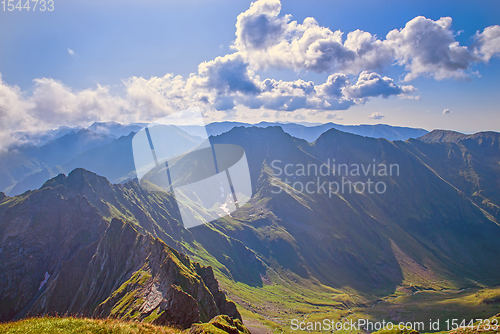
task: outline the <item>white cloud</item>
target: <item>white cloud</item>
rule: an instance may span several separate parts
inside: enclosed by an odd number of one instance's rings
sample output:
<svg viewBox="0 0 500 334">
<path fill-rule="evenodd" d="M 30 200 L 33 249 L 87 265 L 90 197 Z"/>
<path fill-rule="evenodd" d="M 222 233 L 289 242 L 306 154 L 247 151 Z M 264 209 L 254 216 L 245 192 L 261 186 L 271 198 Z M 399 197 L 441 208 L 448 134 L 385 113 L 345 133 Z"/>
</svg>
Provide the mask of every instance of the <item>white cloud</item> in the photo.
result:
<svg viewBox="0 0 500 334">
<path fill-rule="evenodd" d="M 449 114 L 454 113 L 449 109 L 444 109 L 442 113 L 445 115 L 445 114 Z"/>
<path fill-rule="evenodd" d="M 492 57 L 496 57 L 500 56 L 500 28 L 499 24 L 494 26 L 490 26 L 484 29 L 482 33 L 477 32 L 475 36 L 475 41 L 474 46 L 481 57 L 487 63 Z"/>
<path fill-rule="evenodd" d="M 348 97 L 361 99 L 369 97 L 381 96 L 386 98 L 392 95 L 404 95 L 413 93 L 416 89 L 412 86 L 397 86 L 390 77 L 381 77 L 378 73 L 365 71 L 359 75 L 356 84 L 344 88 L 344 92 Z"/>
<path fill-rule="evenodd" d="M 0 77 L 0 151 L 14 144 L 20 144 L 14 133 L 18 131 L 41 131 L 58 127 L 63 125 L 70 126 L 84 126 L 96 121 L 115 121 L 125 123 L 134 122 L 141 118 L 140 109 L 135 108 L 130 97 L 124 98 L 111 94 L 108 87 L 99 85 L 95 88 L 76 91 L 58 81 L 47 78 L 35 79 L 31 95 L 21 91 L 19 87 L 10 85 L 4 82 Z"/>
<path fill-rule="evenodd" d="M 73 50 L 69 48 L 66 50 L 68 50 L 68 54 L 72 56 L 77 56 L 77 55 L 74 50 Z"/>
<path fill-rule="evenodd" d="M 29 102 L 22 98 L 23 94 L 18 86 L 10 86 L 3 81 L 1 73 L 0 74 L 0 151 L 11 145 L 16 143 L 16 139 L 11 133 L 19 129 L 27 130 L 31 130 L 34 124 L 34 121 L 26 111 L 33 105 Z"/>
<path fill-rule="evenodd" d="M 399 97 L 411 96 L 416 90 L 413 86 L 399 86 L 393 83 L 393 80 L 387 77 L 382 77 L 374 72 L 362 72 L 355 85 L 351 85 L 347 76 L 340 73 L 329 76 L 326 82 L 320 85 L 316 85 L 311 81 L 307 82 L 303 80 L 287 81 L 269 79 L 259 82 L 257 76 L 254 81 L 260 89 L 261 94 L 235 95 L 235 101 L 252 109 L 263 108 L 284 111 L 294 111 L 299 109 L 322 110 L 345 110 L 355 104 L 362 104 L 372 97 L 382 96 L 386 98 L 395 95 Z"/>
<path fill-rule="evenodd" d="M 385 116 L 379 112 L 373 112 L 368 118 L 372 119 L 377 120 L 384 118 Z"/>
<path fill-rule="evenodd" d="M 281 10 L 281 4 L 279 0 L 260 0 L 252 3 L 248 10 L 238 15 L 236 26 L 236 38 L 235 45 L 237 49 L 242 50 L 247 48 L 252 49 L 263 49 L 280 41 L 286 31 L 286 27 L 289 17 L 287 16 L 280 18 L 277 17 Z"/>
<path fill-rule="evenodd" d="M 420 16 L 409 21 L 403 29 L 398 30 L 394 30 L 388 33 L 386 43 L 391 46 L 395 51 L 398 62 L 406 67 L 408 73 L 405 77 L 406 82 L 422 75 L 427 75 L 439 80 L 447 78 L 463 78 L 468 75 L 466 72 L 470 67 L 473 62 L 480 61 L 467 47 L 461 46 L 457 42 L 451 29 L 452 19 L 449 17 L 443 17 L 436 21 Z"/>
<path fill-rule="evenodd" d="M 461 79 L 470 75 L 471 68 L 475 63 L 487 61 L 492 57 L 500 54 L 500 26 L 487 27 L 483 32 L 476 35 L 476 46 L 471 48 L 459 45 L 451 28 L 452 21 L 451 17 L 444 17 L 436 21 L 420 16 L 409 21 L 404 28 L 390 31 L 384 40 L 362 30 L 349 31 L 345 40 L 341 31 L 333 31 L 326 27 L 321 27 L 314 18 L 308 17 L 301 23 L 291 20 L 291 15 L 280 15 L 281 5 L 280 0 L 258 0 L 253 3 L 248 10 L 238 16 L 236 26 L 236 39 L 233 46 L 254 69 L 279 68 L 303 69 L 318 72 L 332 72 L 341 71 L 345 73 L 355 74 L 365 71 L 375 71 L 396 64 L 403 66 L 407 71 L 405 80 L 409 81 L 419 76 L 429 76 L 439 80 L 447 78 Z"/>
<path fill-rule="evenodd" d="M 226 94 L 238 92 L 250 94 L 256 94 L 260 92 L 252 71 L 249 70 L 247 64 L 240 54 L 236 53 L 217 58 L 211 61 L 201 63 L 198 67 L 198 72 L 199 78 L 196 82 L 200 87 L 214 89 L 220 94 Z"/>
<path fill-rule="evenodd" d="M 269 112 L 265 110 L 266 111 L 264 111 L 258 115 L 260 116 L 258 117 L 265 118 L 269 118 L 270 116 Z"/>
<path fill-rule="evenodd" d="M 236 38 L 233 47 L 240 52 L 253 68 L 264 69 L 269 67 L 286 68 L 302 68 L 319 72 L 336 70 L 337 66 L 341 67 L 355 59 L 355 52 L 346 48 L 342 44 L 342 32 L 333 32 L 327 28 L 319 26 L 314 18 L 306 18 L 302 24 L 290 20 L 291 15 L 279 16 L 281 5 L 280 0 L 260 0 L 253 3 L 248 10 L 238 16 L 236 26 Z"/>
<path fill-rule="evenodd" d="M 341 97 L 343 94 L 343 88 L 349 85 L 349 80 L 346 74 L 341 73 L 337 73 L 329 76 L 324 84 L 318 86 L 317 91 L 322 95 L 334 97 Z"/>
</svg>

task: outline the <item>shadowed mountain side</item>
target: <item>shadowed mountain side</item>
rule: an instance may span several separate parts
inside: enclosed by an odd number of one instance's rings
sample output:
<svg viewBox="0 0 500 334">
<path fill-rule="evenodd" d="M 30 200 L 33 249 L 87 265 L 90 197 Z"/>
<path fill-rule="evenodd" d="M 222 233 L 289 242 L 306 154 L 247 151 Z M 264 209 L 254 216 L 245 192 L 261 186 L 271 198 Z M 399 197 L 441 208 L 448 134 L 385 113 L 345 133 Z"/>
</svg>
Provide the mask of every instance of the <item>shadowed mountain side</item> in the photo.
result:
<svg viewBox="0 0 500 334">
<path fill-rule="evenodd" d="M 403 281 L 424 284 L 439 281 L 456 281 L 466 285 L 476 279 L 498 277 L 498 268 L 490 266 L 492 262 L 499 263 L 500 255 L 495 245 L 500 239 L 500 228 L 462 193 L 446 182 L 410 154 L 387 140 L 366 138 L 331 130 L 325 133 L 313 144 L 293 138 L 278 128 L 236 128 L 227 133 L 213 138 L 213 142 L 238 144 L 244 148 L 248 158 L 255 195 L 249 204 L 228 218 L 213 224 L 222 232 L 242 241 L 271 262 L 275 260 L 282 266 L 303 277 L 314 277 L 333 287 L 350 286 L 362 291 L 393 288 Z M 326 194 L 288 193 L 273 194 L 271 183 L 273 176 L 272 161 L 281 161 L 281 166 L 300 163 L 304 165 L 326 163 L 328 159 L 336 159 L 336 163 L 357 164 L 373 164 L 373 158 L 379 163 L 400 165 L 400 176 L 372 177 L 375 182 L 382 180 L 388 185 L 385 194 L 369 194 L 345 193 L 330 197 Z M 316 177 L 295 176 L 294 181 L 310 182 Z M 485 270 L 477 273 L 478 263 Z M 361 178 L 347 176 L 354 182 Z M 335 180 L 334 176 L 324 178 L 329 181 Z"/>
<path fill-rule="evenodd" d="M 191 231 L 183 228 L 178 207 L 171 193 L 152 191 L 146 190 L 133 181 L 122 184 L 114 185 L 102 177 L 82 169 L 76 169 L 67 176 L 61 175 L 46 182 L 42 188 L 50 188 L 64 196 L 70 198 L 82 195 L 86 197 L 91 204 L 98 209 L 100 214 L 107 219 L 115 217 L 134 223 L 137 229 L 148 232 L 164 241 L 170 246 L 189 255 L 194 254 L 199 245 Z M 216 235 L 205 239 L 208 249 L 212 244 L 215 249 L 209 256 L 214 257 L 227 267 L 225 271 L 230 277 L 249 284 L 261 284 L 259 273 L 265 272 L 264 267 L 252 251 L 247 248 L 239 241 L 216 232 Z M 208 226 L 202 226 L 202 235 L 207 236 L 212 234 Z M 223 254 L 219 250 L 229 247 L 229 251 Z"/>
<path fill-rule="evenodd" d="M 458 142 L 468 137 L 469 136 L 462 133 L 457 132 L 448 130 L 434 130 L 420 137 L 416 138 L 417 139 L 423 142 L 429 143 L 432 142 L 438 143 L 447 142 Z"/>
<path fill-rule="evenodd" d="M 115 317 L 123 319 L 134 319 L 159 324 L 168 324 L 188 328 L 194 322 L 207 321 L 219 314 L 223 313 L 235 318 L 241 318 L 234 304 L 220 291 L 211 269 L 190 261 L 188 257 L 167 246 L 164 242 L 149 235 L 140 234 L 132 225 L 115 218 L 109 224 L 100 215 L 98 209 L 92 205 L 84 194 L 91 187 L 103 187 L 107 181 L 103 178 L 86 179 L 72 176 L 64 180 L 71 186 L 75 186 L 83 194 L 72 197 L 62 183 L 52 180 L 53 187 L 46 186 L 39 190 L 16 197 L 4 197 L 0 205 L 0 235 L 1 245 L 0 278 L 3 283 L 0 289 L 0 313 L 2 321 L 37 315 L 56 314 L 70 314 L 80 316 Z"/>
<path fill-rule="evenodd" d="M 444 131 L 436 132 L 442 136 L 430 142 L 429 138 L 436 138 L 432 131 L 426 141 L 427 135 L 416 140 L 411 140 L 406 143 L 398 143 L 399 146 L 403 147 L 433 170 L 441 177 L 459 189 L 470 198 L 480 207 L 500 221 L 500 176 L 500 133 L 494 132 L 481 132 L 470 135 L 465 135 Z"/>
</svg>

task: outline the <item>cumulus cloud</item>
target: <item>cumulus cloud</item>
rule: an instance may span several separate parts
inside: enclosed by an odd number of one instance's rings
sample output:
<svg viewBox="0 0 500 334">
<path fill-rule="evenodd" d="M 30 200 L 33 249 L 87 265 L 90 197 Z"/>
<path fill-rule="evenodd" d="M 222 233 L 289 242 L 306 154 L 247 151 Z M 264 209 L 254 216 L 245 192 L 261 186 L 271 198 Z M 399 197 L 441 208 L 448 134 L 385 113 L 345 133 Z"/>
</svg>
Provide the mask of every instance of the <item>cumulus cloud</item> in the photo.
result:
<svg viewBox="0 0 500 334">
<path fill-rule="evenodd" d="M 162 77 L 151 77 L 149 80 L 141 77 L 132 77 L 123 81 L 125 88 L 126 100 L 135 111 L 139 119 L 148 120 L 157 117 L 161 117 L 179 110 L 183 110 L 198 105 L 202 105 L 208 102 L 208 96 L 205 96 L 200 92 L 191 93 L 194 91 L 190 88 L 188 81 L 178 75 L 168 74 Z"/>
<path fill-rule="evenodd" d="M 314 18 L 306 18 L 302 24 L 290 20 L 291 15 L 279 16 L 281 5 L 280 0 L 260 0 L 253 3 L 248 10 L 242 13 L 237 17 L 236 30 L 236 38 L 233 47 L 241 53 L 254 68 L 263 69 L 270 67 L 285 68 L 302 68 L 319 72 L 335 70 L 337 66 L 342 67 L 347 63 L 353 61 L 356 56 L 355 52 L 343 46 L 342 41 L 342 32 L 333 32 L 327 28 L 320 26 Z"/>
<path fill-rule="evenodd" d="M 243 59 L 241 55 L 237 53 L 220 57 L 218 57 L 211 61 L 201 63 L 198 68 L 198 72 L 199 76 L 198 85 L 205 88 L 211 88 L 216 89 L 219 94 L 223 94 L 239 92 L 244 93 L 256 94 L 260 91 L 252 77 L 253 72 L 249 70 L 247 64 Z"/>
<path fill-rule="evenodd" d="M 14 144 L 18 144 L 18 139 L 15 135 L 15 131 L 39 131 L 57 127 L 63 125 L 72 126 L 100 120 L 118 120 L 127 121 L 126 116 L 130 111 L 128 104 L 122 98 L 111 95 L 107 87 L 101 86 L 91 89 L 75 92 L 70 88 L 55 80 L 44 78 L 34 80 L 33 94 L 28 95 L 16 86 L 5 83 L 0 76 L 0 126 L 1 140 L 0 149 L 4 149 Z"/>
<path fill-rule="evenodd" d="M 384 40 L 365 31 L 357 30 L 348 33 L 344 42 L 342 31 L 333 31 L 326 27 L 321 27 L 314 18 L 308 17 L 301 23 L 291 20 L 291 15 L 280 15 L 281 5 L 280 0 L 258 0 L 253 3 L 248 10 L 238 15 L 236 27 L 236 38 L 233 47 L 240 52 L 253 69 L 265 69 L 270 67 L 300 69 L 321 72 L 332 72 L 341 71 L 345 73 L 355 74 L 365 71 L 376 71 L 396 63 L 408 70 L 404 80 L 409 81 L 419 76 L 429 76 L 439 80 L 447 78 L 459 79 L 467 77 L 473 64 L 485 61 L 500 54 L 500 26 L 487 27 L 483 32 L 476 35 L 476 46 L 469 47 L 459 45 L 451 28 L 452 21 L 451 17 L 444 17 L 436 21 L 420 16 L 409 21 L 403 28 L 390 31 Z"/>
<path fill-rule="evenodd" d="M 348 76 L 343 73 L 337 73 L 330 75 L 325 83 L 317 85 L 312 81 L 305 81 L 301 79 L 293 81 L 286 81 L 269 78 L 263 80 L 249 68 L 249 64 L 241 54 L 237 52 L 200 64 L 198 68 L 198 73 L 192 75 L 186 80 L 179 79 L 179 84 L 172 88 L 176 95 L 191 103 L 195 102 L 194 92 L 198 92 L 199 96 L 198 100 L 211 104 L 216 110 L 223 111 L 233 110 L 237 105 L 243 105 L 252 109 L 257 109 L 261 108 L 282 111 L 294 111 L 300 109 L 323 110 L 344 110 L 357 103 L 364 103 L 368 98 L 379 96 L 387 97 L 393 95 L 408 96 L 416 90 L 411 86 L 398 86 L 389 77 L 382 77 L 374 72 L 362 72 L 355 85 L 350 85 Z M 167 104 L 163 95 L 156 97 L 163 106 Z M 155 88 L 149 95 L 153 95 L 159 88 Z M 268 44 L 262 41 L 258 43 Z"/>
<path fill-rule="evenodd" d="M 229 96 L 218 96 L 215 101 L 214 104 L 215 109 L 222 111 L 226 111 L 234 109 L 236 105 L 234 101 L 234 98 Z"/>
<path fill-rule="evenodd" d="M 98 85 L 95 89 L 87 89 L 75 92 L 69 87 L 58 81 L 47 78 L 34 79 L 33 93 L 29 96 L 18 87 L 9 85 L 2 80 L 0 75 L 0 108 L 3 119 L 2 125 L 8 124 L 14 128 L 24 128 L 29 125 L 33 127 L 41 127 L 53 125 L 70 125 L 103 119 L 118 119 L 129 114 L 130 107 L 126 101 L 119 97 L 111 94 L 108 87 Z"/>
<path fill-rule="evenodd" d="M 69 48 L 67 50 L 69 55 L 72 56 L 77 56 L 77 55 L 74 50 L 73 50 Z"/>
<path fill-rule="evenodd" d="M 328 96 L 337 97 L 341 97 L 343 94 L 343 89 L 349 84 L 349 80 L 346 74 L 341 73 L 337 73 L 329 76 L 327 80 L 324 84 L 318 86 L 318 92 L 323 95 Z"/>
<path fill-rule="evenodd" d="M 408 73 L 405 77 L 406 82 L 422 75 L 429 75 L 439 80 L 446 78 L 463 78 L 467 76 L 465 71 L 470 68 L 472 63 L 479 60 L 474 53 L 465 46 L 460 46 L 458 42 L 456 41 L 451 27 L 452 21 L 451 17 L 444 17 L 436 21 L 420 16 L 408 22 L 405 27 L 399 30 L 394 30 L 388 33 L 386 43 L 392 46 L 395 51 L 398 62 L 406 67 Z"/>
<path fill-rule="evenodd" d="M 445 114 L 449 114 L 454 113 L 449 109 L 444 109 L 442 113 L 445 115 Z"/>
<path fill-rule="evenodd" d="M 0 73 L 0 150 L 10 146 L 16 142 L 16 140 L 12 135 L 11 131 L 22 129 L 30 130 L 34 120 L 25 112 L 33 105 L 29 102 L 22 98 L 23 94 L 18 86 L 11 86 L 4 82 Z"/>
<path fill-rule="evenodd" d="M 259 84 L 261 88 L 261 94 L 250 96 L 240 97 L 235 99 L 241 104 L 253 109 L 263 108 L 284 111 L 294 111 L 299 109 L 322 110 L 344 110 L 355 104 L 364 104 L 369 98 L 381 96 L 386 98 L 393 95 L 400 97 L 405 96 L 409 96 L 417 90 L 412 86 L 398 86 L 389 77 L 382 77 L 378 74 L 374 72 L 362 72 L 358 78 L 355 84 L 351 85 L 347 75 L 340 73 L 330 75 L 325 83 L 316 86 L 311 80 L 307 82 L 301 79 L 293 81 L 286 81 L 270 79 L 266 79 Z"/>
<path fill-rule="evenodd" d="M 385 117 L 384 115 L 378 112 L 373 112 L 368 118 L 372 119 L 377 120 L 381 119 Z"/>
<path fill-rule="evenodd" d="M 286 25 L 289 19 L 289 16 L 278 18 L 281 8 L 281 4 L 279 0 L 270 0 L 266 1 L 257 1 L 251 4 L 249 9 L 238 16 L 236 27 L 236 34 L 238 37 L 234 44 L 240 49 L 254 49 L 263 49 L 274 44 L 281 39 L 286 30 Z"/>
<path fill-rule="evenodd" d="M 492 57 L 496 56 L 496 57 L 500 56 L 500 25 L 495 25 L 485 28 L 482 33 L 477 32 L 475 36 L 475 40 L 474 47 L 479 55 L 483 60 L 483 61 L 488 62 Z"/>
<path fill-rule="evenodd" d="M 412 85 L 402 86 L 395 85 L 392 78 L 380 76 L 378 73 L 365 71 L 359 75 L 356 84 L 346 87 L 344 91 L 348 97 L 355 98 L 363 98 L 379 96 L 386 98 L 392 95 L 402 95 L 414 93 L 415 89 Z"/>
</svg>

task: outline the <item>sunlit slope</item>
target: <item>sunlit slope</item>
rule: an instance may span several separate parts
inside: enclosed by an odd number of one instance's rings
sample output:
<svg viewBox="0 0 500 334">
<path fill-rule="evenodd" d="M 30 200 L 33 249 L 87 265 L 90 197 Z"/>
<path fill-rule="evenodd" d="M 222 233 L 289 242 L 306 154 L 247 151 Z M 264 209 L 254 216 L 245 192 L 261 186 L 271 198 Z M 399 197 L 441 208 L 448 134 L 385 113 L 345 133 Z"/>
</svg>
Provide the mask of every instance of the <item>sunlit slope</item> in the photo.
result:
<svg viewBox="0 0 500 334">
<path fill-rule="evenodd" d="M 32 318 L 10 323 L 0 324 L 0 332 L 8 334 L 23 334 L 27 333 L 34 334 L 59 333 L 63 334 L 92 334 L 96 333 L 103 334 L 178 334 L 182 333 L 199 334 L 222 334 L 226 333 L 237 334 L 250 334 L 247 328 L 238 320 L 233 320 L 225 316 L 219 316 L 204 324 L 197 324 L 190 328 L 184 331 L 178 328 L 169 326 L 157 326 L 149 324 L 132 321 L 126 321 L 114 319 L 107 319 L 103 320 L 97 319 L 67 317 L 61 318 L 48 317 Z"/>
</svg>

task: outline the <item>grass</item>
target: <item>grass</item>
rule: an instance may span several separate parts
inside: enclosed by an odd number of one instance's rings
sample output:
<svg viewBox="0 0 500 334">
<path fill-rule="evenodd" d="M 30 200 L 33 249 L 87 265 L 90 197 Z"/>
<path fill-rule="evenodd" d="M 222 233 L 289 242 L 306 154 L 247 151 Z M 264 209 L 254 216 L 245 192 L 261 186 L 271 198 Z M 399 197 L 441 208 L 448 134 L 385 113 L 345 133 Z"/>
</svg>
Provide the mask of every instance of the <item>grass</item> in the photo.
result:
<svg viewBox="0 0 500 334">
<path fill-rule="evenodd" d="M 66 317 L 62 318 L 58 317 L 40 317 L 30 318 L 19 321 L 0 324 L 0 333 L 5 334 L 44 334 L 48 333 L 61 334 L 182 334 L 190 333 L 201 334 L 251 334 L 238 319 L 233 320 L 229 317 L 224 315 L 220 315 L 211 320 L 210 323 L 194 324 L 192 328 L 184 331 L 173 327 L 165 326 L 157 326 L 145 323 L 112 319 L 97 319 Z"/>
<path fill-rule="evenodd" d="M 48 333 L 61 334 L 131 334 L 179 334 L 183 332 L 179 329 L 163 326 L 156 326 L 144 323 L 128 321 L 122 321 L 114 319 L 106 319 L 104 320 L 96 319 L 65 317 L 64 318 L 54 317 L 38 317 L 36 318 L 30 318 L 15 322 L 0 324 L 0 333 L 5 334 L 44 334 Z"/>
</svg>

